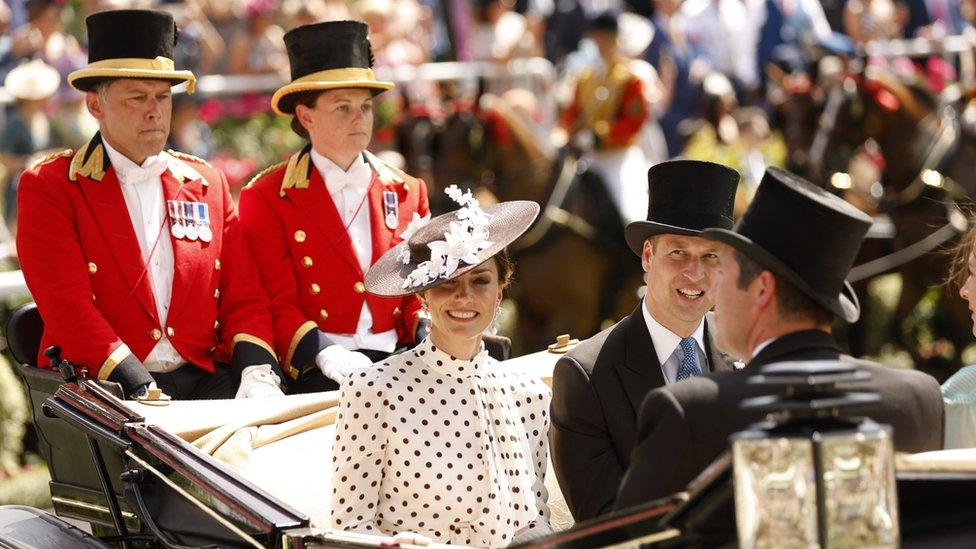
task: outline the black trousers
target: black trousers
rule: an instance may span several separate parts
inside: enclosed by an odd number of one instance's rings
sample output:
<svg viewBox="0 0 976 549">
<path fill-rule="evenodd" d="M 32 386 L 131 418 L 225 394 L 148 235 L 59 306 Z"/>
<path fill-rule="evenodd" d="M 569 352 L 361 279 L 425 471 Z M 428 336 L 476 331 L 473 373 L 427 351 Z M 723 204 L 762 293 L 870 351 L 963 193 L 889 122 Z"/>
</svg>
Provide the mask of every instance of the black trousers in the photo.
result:
<svg viewBox="0 0 976 549">
<path fill-rule="evenodd" d="M 300 394 L 331 391 L 337 390 L 339 386 L 337 382 L 325 376 L 317 366 L 313 364 L 297 379 L 293 380 L 289 378 L 287 381 L 288 389 L 288 394 Z M 388 357 L 402 351 L 399 349 L 390 354 L 382 351 L 368 350 L 357 350 L 356 352 L 362 353 L 375 363 Z"/>
<path fill-rule="evenodd" d="M 195 366 L 188 364 L 168 373 L 150 372 L 158 387 L 175 400 L 191 400 L 234 399 L 240 384 L 240 371 L 229 364 L 216 363 L 215 372 L 211 374 Z"/>
</svg>

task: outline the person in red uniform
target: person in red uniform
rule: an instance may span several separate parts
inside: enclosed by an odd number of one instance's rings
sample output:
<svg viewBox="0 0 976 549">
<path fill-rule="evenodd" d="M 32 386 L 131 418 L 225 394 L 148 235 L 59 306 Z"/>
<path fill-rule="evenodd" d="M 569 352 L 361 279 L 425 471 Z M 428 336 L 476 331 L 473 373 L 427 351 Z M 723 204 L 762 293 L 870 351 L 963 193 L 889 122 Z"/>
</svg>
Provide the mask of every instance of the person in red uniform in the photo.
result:
<svg viewBox="0 0 976 549">
<path fill-rule="evenodd" d="M 618 48 L 619 31 L 617 16 L 614 12 L 605 12 L 594 18 L 589 24 L 588 36 L 598 48 L 600 58 L 594 65 L 582 71 L 577 80 L 572 101 L 560 117 L 560 125 L 567 133 L 570 139 L 584 150 L 588 163 L 603 179 L 610 197 L 620 213 L 625 224 L 643 219 L 646 212 L 648 199 L 645 177 L 648 164 L 643 152 L 638 145 L 641 130 L 650 115 L 645 82 L 635 70 L 639 63 L 627 58 Z"/>
<path fill-rule="evenodd" d="M 169 132 L 172 86 L 186 81 L 191 92 L 195 77 L 188 71 L 176 70 L 171 59 L 178 31 L 170 14 L 144 10 L 119 10 L 94 13 L 87 20 L 90 47 L 88 67 L 69 74 L 70 85 L 86 93 L 86 107 L 98 122 L 100 130 L 82 149 L 54 154 L 24 172 L 20 181 L 17 247 L 25 279 L 45 323 L 41 349 L 58 344 L 65 358 L 87 370 L 89 376 L 120 383 L 127 398 L 145 395 L 154 384 L 175 399 L 227 398 L 281 394 L 267 299 L 246 246 L 225 176 L 202 160 L 177 152 L 163 150 Z"/>
<path fill-rule="evenodd" d="M 292 81 L 275 92 L 271 104 L 278 114 L 293 116 L 291 128 L 310 142 L 286 161 L 257 175 L 240 194 L 241 222 L 270 300 L 275 329 L 275 344 L 292 392 L 335 390 L 351 370 L 364 367 L 415 341 L 424 324 L 420 320 L 420 303 L 416 296 L 382 297 L 366 294 L 363 279 L 370 265 L 401 240 L 401 233 L 414 218 L 429 215 L 427 192 L 424 182 L 384 163 L 366 150 L 373 134 L 373 96 L 393 87 L 393 83 L 377 81 L 370 67 L 372 59 L 366 24 L 356 21 L 337 21 L 300 26 L 284 36 L 290 62 Z"/>
</svg>

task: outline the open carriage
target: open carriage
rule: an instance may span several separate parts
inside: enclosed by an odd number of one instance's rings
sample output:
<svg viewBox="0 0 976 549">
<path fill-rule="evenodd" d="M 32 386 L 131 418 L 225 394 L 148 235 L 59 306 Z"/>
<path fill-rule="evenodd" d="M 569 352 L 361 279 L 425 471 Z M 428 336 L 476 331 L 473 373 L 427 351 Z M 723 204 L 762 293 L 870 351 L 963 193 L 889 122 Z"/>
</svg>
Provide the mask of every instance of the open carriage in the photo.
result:
<svg viewBox="0 0 976 549">
<path fill-rule="evenodd" d="M 120 400 L 113 386 L 64 373 L 40 369 L 32 364 L 41 319 L 31 307 L 16 312 L 7 333 L 28 390 L 44 456 L 50 466 L 52 499 L 57 517 L 35 509 L 16 506 L 0 507 L 0 547 L 144 547 L 307 547 L 410 546 L 411 541 L 336 532 L 327 529 L 331 483 L 331 447 L 337 392 L 254 400 L 173 402 L 163 405 Z M 595 521 L 572 526 L 553 478 L 547 479 L 556 534 L 522 542 L 524 547 L 589 547 L 643 544 L 666 547 L 735 545 L 736 533 L 731 511 L 733 490 L 729 458 L 720 458 L 682 493 Z M 899 515 L 903 546 L 971 547 L 976 539 L 976 449 L 898 456 Z M 545 352 L 510 360 L 505 364 L 548 378 L 558 355 Z M 60 517 L 88 522 L 97 538 L 65 523 Z"/>
</svg>

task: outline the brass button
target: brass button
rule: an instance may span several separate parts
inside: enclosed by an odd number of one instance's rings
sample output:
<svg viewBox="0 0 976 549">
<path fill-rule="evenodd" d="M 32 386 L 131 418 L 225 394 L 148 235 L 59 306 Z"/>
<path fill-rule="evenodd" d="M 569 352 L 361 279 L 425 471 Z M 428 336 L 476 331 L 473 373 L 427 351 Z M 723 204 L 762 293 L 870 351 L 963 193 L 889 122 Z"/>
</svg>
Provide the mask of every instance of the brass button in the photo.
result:
<svg viewBox="0 0 976 549">
<path fill-rule="evenodd" d="M 220 291 L 219 289 L 215 289 L 213 296 L 215 299 L 219 299 L 220 295 Z"/>
<path fill-rule="evenodd" d="M 361 294 L 365 292 L 365 287 L 364 283 L 360 281 L 355 284 L 354 287 L 355 292 Z"/>
<path fill-rule="evenodd" d="M 168 336 L 172 338 L 175 334 L 175 332 L 174 328 L 170 327 L 167 327 L 166 331 Z"/>
<path fill-rule="evenodd" d="M 93 262 L 89 262 L 88 265 L 88 271 L 91 275 L 96 273 L 98 269 L 97 264 Z"/>
<path fill-rule="evenodd" d="M 410 188 L 408 184 L 406 183 L 404 183 L 403 187 L 404 191 L 405 191 L 409 192 Z"/>
<path fill-rule="evenodd" d="M 220 328 L 220 324 L 219 320 L 214 322 L 214 329 L 217 330 Z"/>
<path fill-rule="evenodd" d="M 221 266 L 221 263 L 219 259 L 215 259 L 215 261 L 214 266 L 215 270 L 220 270 Z"/>
<path fill-rule="evenodd" d="M 320 286 L 316 283 L 312 283 L 309 287 L 309 291 L 312 295 L 316 295 L 320 293 Z"/>
<path fill-rule="evenodd" d="M 150 334 L 151 338 L 156 341 L 160 340 L 162 336 L 162 332 L 158 329 L 153 329 Z"/>
<path fill-rule="evenodd" d="M 294 238 L 296 242 L 303 243 L 306 239 L 306 233 L 302 230 L 297 230 L 294 234 Z"/>
<path fill-rule="evenodd" d="M 324 309 L 321 309 L 319 313 L 320 319 L 323 320 L 327 320 L 328 316 L 329 316 L 328 312 Z"/>
<path fill-rule="evenodd" d="M 399 307 L 395 307 L 392 312 L 392 313 L 394 317 L 398 317 L 401 315 L 401 311 Z"/>
<path fill-rule="evenodd" d="M 302 262 L 303 266 L 307 268 L 313 266 L 313 261 L 311 257 L 307 256 L 303 257 Z"/>
</svg>

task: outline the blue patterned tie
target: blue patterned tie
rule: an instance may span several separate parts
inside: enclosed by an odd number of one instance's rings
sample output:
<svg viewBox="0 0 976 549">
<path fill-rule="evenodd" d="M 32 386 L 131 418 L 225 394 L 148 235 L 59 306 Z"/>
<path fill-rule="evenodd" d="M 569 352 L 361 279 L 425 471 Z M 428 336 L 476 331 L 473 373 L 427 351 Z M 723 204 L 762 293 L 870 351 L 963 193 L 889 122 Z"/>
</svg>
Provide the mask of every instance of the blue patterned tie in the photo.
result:
<svg viewBox="0 0 976 549">
<path fill-rule="evenodd" d="M 682 353 L 679 367 L 676 379 L 678 381 L 688 378 L 703 375 L 698 361 L 697 343 L 693 337 L 682 338 L 679 344 Z"/>
</svg>

